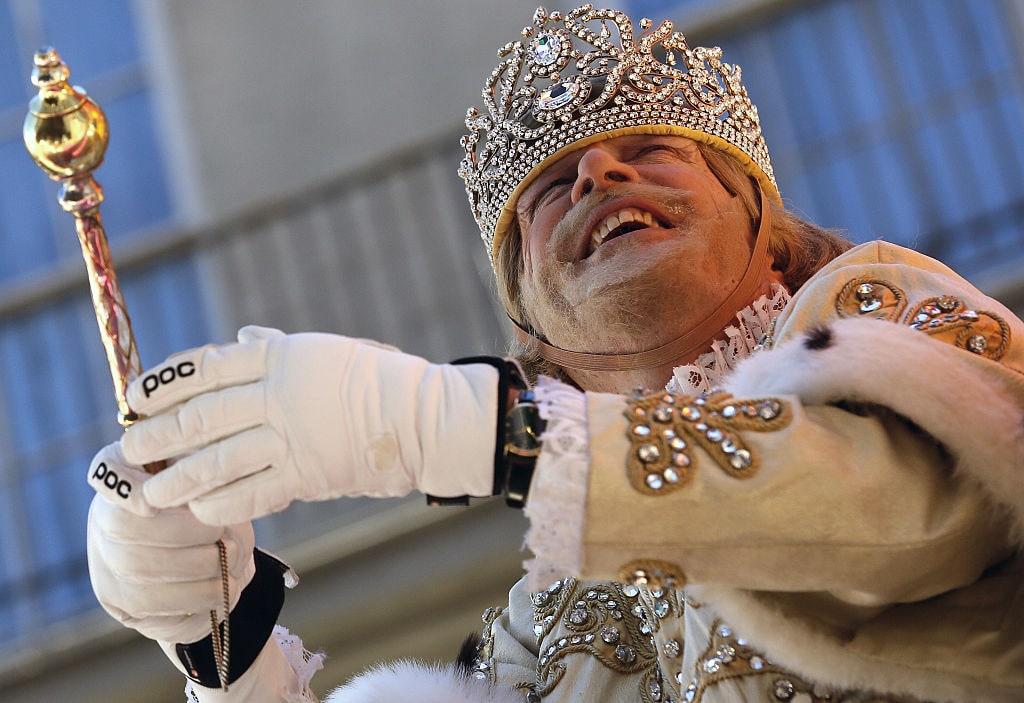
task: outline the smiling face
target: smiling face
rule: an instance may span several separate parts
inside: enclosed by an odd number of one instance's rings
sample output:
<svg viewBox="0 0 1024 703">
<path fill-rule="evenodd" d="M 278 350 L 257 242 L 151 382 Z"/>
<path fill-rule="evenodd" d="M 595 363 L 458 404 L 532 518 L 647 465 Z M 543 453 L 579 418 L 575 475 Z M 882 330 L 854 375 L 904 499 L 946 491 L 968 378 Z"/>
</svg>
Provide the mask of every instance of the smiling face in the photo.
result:
<svg viewBox="0 0 1024 703">
<path fill-rule="evenodd" d="M 740 198 L 729 192 L 709 168 L 696 142 L 681 136 L 630 135 L 597 142 L 565 156 L 544 170 L 523 192 L 517 203 L 517 220 L 522 237 L 523 273 L 520 283 L 523 304 L 535 329 L 554 345 L 573 350 L 603 353 L 629 353 L 656 347 L 693 328 L 719 306 L 739 282 L 749 262 L 753 241 L 753 224 Z M 770 270 L 770 260 L 764 273 L 764 290 L 779 276 Z"/>
</svg>

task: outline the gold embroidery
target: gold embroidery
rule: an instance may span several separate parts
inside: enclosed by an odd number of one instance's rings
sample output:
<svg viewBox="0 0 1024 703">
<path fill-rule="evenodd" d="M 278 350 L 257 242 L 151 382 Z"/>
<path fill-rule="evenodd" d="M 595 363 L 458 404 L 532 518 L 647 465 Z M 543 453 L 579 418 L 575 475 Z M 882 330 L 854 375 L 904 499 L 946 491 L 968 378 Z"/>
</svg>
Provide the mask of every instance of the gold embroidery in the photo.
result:
<svg viewBox="0 0 1024 703">
<path fill-rule="evenodd" d="M 494 624 L 503 612 L 503 608 L 497 607 L 487 608 L 482 617 L 484 627 L 474 660 L 472 673 L 474 677 L 488 680 L 492 685 L 496 683 L 496 676 L 494 671 L 493 652 L 494 639 L 493 630 Z"/>
<path fill-rule="evenodd" d="M 730 475 L 736 478 L 748 478 L 754 475 L 759 467 L 758 459 L 743 441 L 739 431 L 775 431 L 787 426 L 791 418 L 791 408 L 779 399 L 735 400 L 727 393 L 713 392 L 696 398 L 665 393 L 630 398 L 626 415 L 630 422 L 628 435 L 632 444 L 627 466 L 630 483 L 638 491 L 647 495 L 664 495 L 678 488 L 693 477 L 695 457 L 689 450 L 691 443 L 699 445 Z"/>
<path fill-rule="evenodd" d="M 686 580 L 682 570 L 678 565 L 665 561 L 653 559 L 639 559 L 628 562 L 619 568 L 618 577 L 621 582 L 635 586 L 646 586 L 649 591 L 657 591 L 663 589 L 675 589 L 685 587 Z"/>
<path fill-rule="evenodd" d="M 734 635 L 730 627 L 720 621 L 715 621 L 712 626 L 708 647 L 697 660 L 693 678 L 681 692 L 681 699 L 690 703 L 700 703 L 708 689 L 728 680 L 762 675 L 766 701 L 813 703 L 921 703 L 915 699 L 897 696 L 880 698 L 874 694 L 857 691 L 839 691 L 823 686 L 816 686 L 769 662 L 764 655 L 754 649 L 742 638 Z"/>
<path fill-rule="evenodd" d="M 1010 342 L 1010 329 L 1005 320 L 991 312 L 970 310 L 960 298 L 949 295 L 926 299 L 911 311 L 905 321 L 911 328 L 920 330 L 940 340 L 992 360 L 1000 360 Z"/>
<path fill-rule="evenodd" d="M 886 281 L 867 277 L 860 277 L 847 282 L 837 296 L 836 311 L 840 317 L 866 317 L 894 321 L 899 318 L 906 306 L 906 296 L 901 289 Z"/>
<path fill-rule="evenodd" d="M 642 674 L 640 681 L 641 700 L 650 703 L 660 700 L 661 680 L 657 667 L 657 651 L 647 623 L 635 612 L 638 601 L 639 589 L 626 585 L 607 583 L 592 585 L 581 584 L 570 578 L 556 583 L 550 588 L 533 596 L 535 629 L 541 649 L 539 653 L 536 685 L 532 689 L 541 697 L 548 695 L 564 678 L 567 668 L 564 658 L 573 653 L 586 653 L 598 660 L 601 664 L 621 674 Z M 563 634 L 552 634 L 557 626 Z"/>
</svg>

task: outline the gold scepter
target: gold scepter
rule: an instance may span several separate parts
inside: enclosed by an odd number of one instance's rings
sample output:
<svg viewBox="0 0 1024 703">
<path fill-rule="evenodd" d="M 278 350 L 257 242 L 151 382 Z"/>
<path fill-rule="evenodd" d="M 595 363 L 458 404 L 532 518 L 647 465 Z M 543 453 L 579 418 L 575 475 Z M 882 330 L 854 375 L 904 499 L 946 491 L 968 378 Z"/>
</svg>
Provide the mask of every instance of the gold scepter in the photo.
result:
<svg viewBox="0 0 1024 703">
<path fill-rule="evenodd" d="M 35 52 L 32 82 L 40 91 L 31 100 L 23 128 L 25 146 L 35 162 L 52 179 L 61 183 L 58 199 L 62 209 L 73 215 L 87 270 L 93 304 L 113 383 L 120 424 L 126 428 L 140 418 L 127 404 L 126 388 L 143 371 L 130 320 L 115 272 L 99 211 L 104 191 L 91 175 L 102 163 L 109 138 L 105 114 L 82 90 L 68 84 L 69 70 L 53 48 L 45 48 Z M 219 628 L 216 610 L 210 612 L 214 654 L 222 689 L 227 690 L 230 606 L 224 543 L 218 539 L 224 594 L 224 629 Z M 156 473 L 166 467 L 165 461 L 145 465 L 148 473 Z"/>
<path fill-rule="evenodd" d="M 93 304 L 113 383 L 119 422 L 126 428 L 139 418 L 129 407 L 126 398 L 126 387 L 143 371 L 129 317 L 114 269 L 99 211 L 103 196 L 102 188 L 93 178 L 93 171 L 102 164 L 109 136 L 105 114 L 81 89 L 68 84 L 69 70 L 53 48 L 44 48 L 35 53 L 32 82 L 40 91 L 31 100 L 23 128 L 23 137 L 28 152 L 49 177 L 60 182 L 59 205 L 73 216 L 87 269 Z"/>
</svg>

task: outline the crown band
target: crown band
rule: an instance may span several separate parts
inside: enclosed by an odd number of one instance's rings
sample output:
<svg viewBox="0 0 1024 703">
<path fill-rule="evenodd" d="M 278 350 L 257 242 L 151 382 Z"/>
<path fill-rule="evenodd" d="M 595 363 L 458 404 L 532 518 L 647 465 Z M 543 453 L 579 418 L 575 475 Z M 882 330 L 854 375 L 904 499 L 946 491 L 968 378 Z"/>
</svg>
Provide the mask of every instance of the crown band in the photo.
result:
<svg viewBox="0 0 1024 703">
<path fill-rule="evenodd" d="M 537 9 L 532 26 L 522 29 L 522 39 L 505 45 L 497 54 L 502 60 L 486 80 L 483 90 L 484 111 L 471 106 L 465 119 L 469 132 L 460 141 L 466 153 L 458 169 L 493 266 L 505 232 L 515 215 L 515 203 L 520 193 L 549 163 L 592 142 L 628 134 L 674 134 L 705 142 L 736 157 L 774 200 L 780 200 L 756 110 L 742 85 L 740 67 L 721 62 L 721 48 L 691 47 L 667 19 L 654 29 L 650 20 L 640 20 L 641 35 L 635 37 L 633 23 L 624 12 L 585 5 L 565 14 Z"/>
</svg>

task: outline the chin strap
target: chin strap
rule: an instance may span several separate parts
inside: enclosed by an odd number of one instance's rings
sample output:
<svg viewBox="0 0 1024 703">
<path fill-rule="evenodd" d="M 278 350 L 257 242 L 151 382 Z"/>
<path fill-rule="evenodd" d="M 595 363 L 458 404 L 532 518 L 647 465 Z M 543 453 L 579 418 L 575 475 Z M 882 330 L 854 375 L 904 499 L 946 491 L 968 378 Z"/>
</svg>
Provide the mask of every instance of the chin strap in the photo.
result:
<svg viewBox="0 0 1024 703">
<path fill-rule="evenodd" d="M 635 353 L 589 353 L 568 350 L 553 346 L 535 336 L 513 319 L 515 338 L 523 345 L 537 350 L 542 358 L 567 369 L 594 371 L 618 371 L 657 368 L 676 362 L 686 361 L 706 346 L 709 340 L 726 326 L 736 313 L 754 299 L 760 287 L 771 231 L 771 212 L 763 189 L 759 189 L 761 208 L 760 222 L 750 261 L 740 281 L 723 303 L 703 321 L 673 340 L 659 347 Z"/>
</svg>

